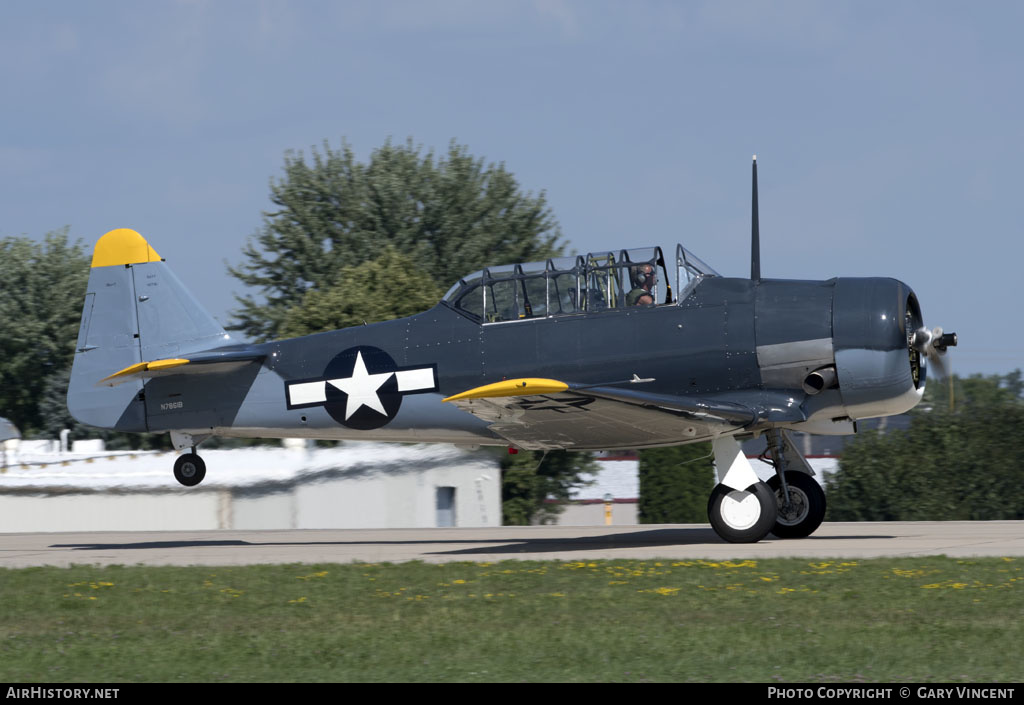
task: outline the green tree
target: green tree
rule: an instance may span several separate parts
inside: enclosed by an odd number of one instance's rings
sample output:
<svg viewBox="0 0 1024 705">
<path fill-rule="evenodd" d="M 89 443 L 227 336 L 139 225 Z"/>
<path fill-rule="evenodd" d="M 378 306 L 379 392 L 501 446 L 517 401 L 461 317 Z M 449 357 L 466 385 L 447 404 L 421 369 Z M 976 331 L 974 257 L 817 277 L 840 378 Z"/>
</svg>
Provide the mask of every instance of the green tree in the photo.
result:
<svg viewBox="0 0 1024 705">
<path fill-rule="evenodd" d="M 69 369 L 72 361 L 89 271 L 89 261 L 80 242 L 68 243 L 67 228 L 48 233 L 40 243 L 27 237 L 10 237 L 0 240 L 0 415 L 6 416 L 28 437 L 40 432 L 46 424 L 39 404 L 48 385 L 52 386 L 54 378 Z"/>
<path fill-rule="evenodd" d="M 587 484 L 581 473 L 596 473 L 596 466 L 590 454 L 566 451 L 534 451 L 505 455 L 501 461 L 502 483 L 502 520 L 504 525 L 552 524 L 564 509 L 573 489 Z"/>
<path fill-rule="evenodd" d="M 279 334 L 284 337 L 293 337 L 357 325 L 366 322 L 387 320 L 408 316 L 426 310 L 435 304 L 443 293 L 431 277 L 417 267 L 414 261 L 387 244 L 379 257 L 361 264 L 344 267 L 339 271 L 335 283 L 324 289 L 309 289 L 299 304 L 287 310 L 281 324 Z"/>
<path fill-rule="evenodd" d="M 387 142 L 373 152 L 367 164 L 358 162 L 347 142 L 335 151 L 325 142 L 322 152 L 314 148 L 309 162 L 301 152 L 285 154 L 284 177 L 270 183 L 273 210 L 264 213 L 264 225 L 243 250 L 244 262 L 228 271 L 259 294 L 239 296 L 234 327 L 261 341 L 280 337 L 289 318 L 289 330 L 296 330 L 294 309 L 302 306 L 308 291 L 332 289 L 350 268 L 381 257 L 389 245 L 415 263 L 414 270 L 430 277 L 442 291 L 462 276 L 487 265 L 538 260 L 561 254 L 560 231 L 542 192 L 537 196 L 523 192 L 504 164 L 486 164 L 453 141 L 442 158 L 429 151 L 425 154 L 409 140 L 403 146 Z"/>
<path fill-rule="evenodd" d="M 286 153 L 283 178 L 270 182 L 273 210 L 264 213 L 264 224 L 243 250 L 244 262 L 228 271 L 258 293 L 239 297 L 234 326 L 256 340 L 278 339 L 407 316 L 433 307 L 446 289 L 461 277 L 489 265 L 535 261 L 562 254 L 561 233 L 542 192 L 537 196 L 523 192 L 504 164 L 486 164 L 453 141 L 444 156 L 424 153 L 409 140 L 403 145 L 388 143 L 373 151 L 367 164 L 358 162 L 347 142 L 335 151 L 325 142 L 321 151 L 314 148 L 309 162 L 302 153 Z M 564 500 L 589 467 L 590 455 L 579 453 L 550 453 L 541 464 L 539 454 L 521 454 L 504 460 L 503 487 L 505 523 L 518 524 L 551 521 L 561 507 L 547 499 Z"/>
<path fill-rule="evenodd" d="M 1016 432 L 1024 421 L 1024 402 L 1021 398 L 1020 371 L 1005 376 L 954 378 L 955 406 L 951 412 L 948 403 L 948 385 L 929 386 L 924 403 L 911 416 L 911 426 L 907 431 L 865 432 L 845 446 L 839 470 L 827 479 L 829 519 L 839 521 L 1024 519 L 1024 451 L 1016 441 Z"/>
<path fill-rule="evenodd" d="M 1012 403 L 1024 397 L 1024 383 L 1020 369 L 1008 374 L 985 376 L 977 374 L 965 378 L 953 374 L 947 379 L 928 379 L 924 396 L 921 402 L 911 413 L 916 414 L 929 413 L 934 410 L 948 411 L 952 406 L 959 409 L 971 408 L 976 410 L 984 407 Z"/>
<path fill-rule="evenodd" d="M 710 442 L 644 450 L 639 453 L 639 522 L 644 524 L 679 523 L 705 523 L 707 519 L 707 507 L 709 494 L 714 485 L 714 468 Z"/>
</svg>

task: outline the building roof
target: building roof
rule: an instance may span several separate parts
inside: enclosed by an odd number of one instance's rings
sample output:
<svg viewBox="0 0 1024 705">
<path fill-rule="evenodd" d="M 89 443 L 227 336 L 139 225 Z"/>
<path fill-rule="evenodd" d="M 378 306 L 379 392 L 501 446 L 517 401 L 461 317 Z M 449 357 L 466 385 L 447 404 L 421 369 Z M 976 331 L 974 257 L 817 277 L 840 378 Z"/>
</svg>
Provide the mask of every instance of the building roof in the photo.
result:
<svg viewBox="0 0 1024 705">
<path fill-rule="evenodd" d="M 454 466 L 484 473 L 498 473 L 497 461 L 483 454 L 474 454 L 444 444 L 393 444 L 349 442 L 335 448 L 300 447 L 296 448 L 260 447 L 205 451 L 201 453 L 209 471 L 200 489 L 259 488 L 270 490 L 304 482 L 338 478 L 369 479 L 386 474 L 405 474 L 441 466 Z M 29 450 L 5 451 L 5 466 L 0 469 L 0 492 L 35 491 L 89 492 L 94 491 L 193 491 L 178 484 L 171 473 L 176 453 L 148 451 L 46 452 L 33 451 Z"/>
</svg>

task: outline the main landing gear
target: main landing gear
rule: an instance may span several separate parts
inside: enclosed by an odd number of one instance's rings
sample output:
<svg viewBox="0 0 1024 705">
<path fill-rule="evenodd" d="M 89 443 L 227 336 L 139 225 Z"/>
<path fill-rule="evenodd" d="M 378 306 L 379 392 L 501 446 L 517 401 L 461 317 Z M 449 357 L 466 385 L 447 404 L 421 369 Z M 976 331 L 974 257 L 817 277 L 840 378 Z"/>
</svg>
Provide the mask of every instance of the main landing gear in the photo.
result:
<svg viewBox="0 0 1024 705">
<path fill-rule="evenodd" d="M 197 446 L 203 441 L 210 437 L 210 434 L 196 435 L 175 431 L 170 432 L 172 443 L 177 451 L 186 448 L 190 448 L 190 452 L 185 453 L 176 459 L 173 469 L 175 479 L 181 484 L 188 487 L 192 487 L 201 483 L 205 477 L 206 471 L 206 464 L 196 452 Z"/>
<path fill-rule="evenodd" d="M 176 480 L 181 484 L 189 487 L 197 485 L 205 478 L 206 470 L 205 463 L 197 453 L 193 452 L 187 453 L 178 457 L 174 464 L 174 475 Z"/>
<path fill-rule="evenodd" d="M 808 536 L 816 530 L 824 518 L 826 504 L 824 492 L 813 477 L 811 468 L 782 431 L 768 431 L 769 456 L 777 474 L 766 483 L 759 479 L 734 438 L 722 437 L 713 441 L 715 460 L 721 480 L 712 493 L 708 503 L 708 516 L 712 527 L 721 538 L 732 543 L 758 542 L 770 532 L 779 538 L 800 538 Z"/>
<path fill-rule="evenodd" d="M 821 523 L 825 515 L 826 503 L 824 492 L 816 480 L 803 472 L 795 471 L 787 471 L 785 475 L 789 496 L 789 504 L 786 503 L 785 493 L 778 475 L 769 479 L 768 486 L 773 490 L 778 506 L 778 518 L 771 532 L 779 538 L 804 538 L 814 532 Z"/>
<path fill-rule="evenodd" d="M 776 499 L 778 511 L 777 521 L 770 532 L 779 538 L 804 538 L 813 533 L 822 523 L 826 510 L 825 494 L 819 483 L 813 477 L 809 465 L 793 445 L 789 437 L 779 430 L 768 432 L 768 453 L 777 474 L 767 481 Z"/>
<path fill-rule="evenodd" d="M 742 451 L 738 442 L 732 437 L 719 437 L 713 441 L 713 449 L 720 482 L 714 489 L 708 503 L 708 516 L 712 527 L 721 538 L 732 543 L 744 543 L 757 542 L 771 531 L 777 520 L 777 504 L 773 493 L 766 484 L 759 479 Z"/>
</svg>

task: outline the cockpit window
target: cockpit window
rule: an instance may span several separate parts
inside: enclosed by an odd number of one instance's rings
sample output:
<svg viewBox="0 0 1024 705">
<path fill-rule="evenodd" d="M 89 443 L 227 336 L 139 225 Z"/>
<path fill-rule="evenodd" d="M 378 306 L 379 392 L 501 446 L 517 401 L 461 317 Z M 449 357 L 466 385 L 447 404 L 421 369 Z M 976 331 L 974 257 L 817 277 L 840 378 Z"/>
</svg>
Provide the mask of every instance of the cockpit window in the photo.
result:
<svg viewBox="0 0 1024 705">
<path fill-rule="evenodd" d="M 676 278 L 679 301 L 684 300 L 703 278 L 713 276 L 720 276 L 716 271 L 679 244 L 676 250 Z"/>
<path fill-rule="evenodd" d="M 622 288 L 619 269 L 616 265 L 616 257 L 611 253 L 592 253 L 587 256 L 586 263 L 586 311 L 600 311 L 624 306 L 624 294 Z"/>
<path fill-rule="evenodd" d="M 664 259 L 660 248 L 636 248 L 622 251 L 620 258 L 623 268 L 623 274 L 627 289 L 626 306 L 644 306 L 673 303 L 671 287 L 668 282 Z"/>
<path fill-rule="evenodd" d="M 660 247 L 649 247 L 610 252 L 591 253 L 585 256 L 551 258 L 547 261 L 491 267 L 464 277 L 445 294 L 444 301 L 473 318 L 486 323 L 494 323 L 633 307 L 671 304 L 676 302 Z M 679 245 L 677 252 L 676 291 L 691 289 L 700 278 L 717 274 L 709 267 Z"/>
<path fill-rule="evenodd" d="M 542 262 L 519 265 L 519 273 L 522 278 L 522 306 L 524 317 L 528 318 L 548 315 L 546 271 L 546 264 Z"/>
<path fill-rule="evenodd" d="M 456 308 L 465 312 L 478 319 L 483 318 L 483 288 L 477 283 L 471 286 L 462 293 L 458 298 L 455 303 Z"/>
<path fill-rule="evenodd" d="M 581 275 L 583 270 L 580 258 L 576 257 L 563 257 L 548 259 L 545 276 L 547 300 L 549 315 L 568 314 L 583 312 L 581 292 Z"/>
</svg>

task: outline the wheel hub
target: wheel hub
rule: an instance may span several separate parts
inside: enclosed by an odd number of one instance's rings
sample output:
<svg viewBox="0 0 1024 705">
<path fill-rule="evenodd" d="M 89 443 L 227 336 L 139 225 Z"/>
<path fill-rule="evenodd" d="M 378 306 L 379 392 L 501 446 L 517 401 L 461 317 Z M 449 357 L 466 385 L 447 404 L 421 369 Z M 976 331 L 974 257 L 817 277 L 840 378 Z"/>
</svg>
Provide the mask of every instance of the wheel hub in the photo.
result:
<svg viewBox="0 0 1024 705">
<path fill-rule="evenodd" d="M 788 526 L 797 525 L 807 517 L 809 512 L 809 501 L 807 495 L 800 489 L 790 486 L 789 488 L 790 501 L 789 505 L 785 505 L 785 500 L 784 495 L 781 490 L 777 491 L 776 495 L 778 506 L 778 523 Z"/>
<path fill-rule="evenodd" d="M 722 499 L 720 514 L 723 521 L 731 528 L 737 530 L 746 530 L 755 524 L 761 515 L 760 503 L 755 495 L 749 492 L 741 491 L 732 491 Z"/>
</svg>

